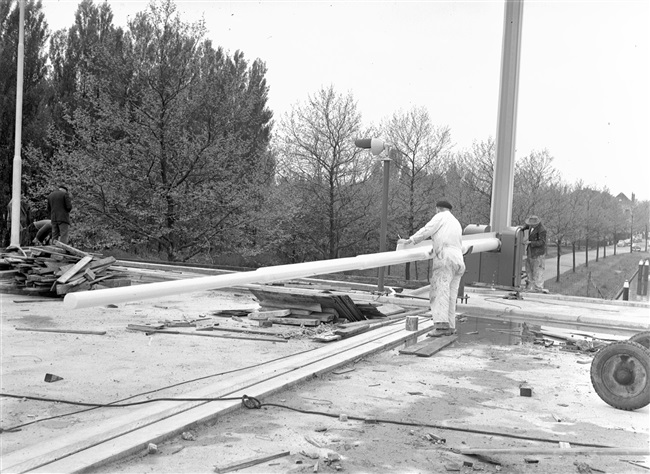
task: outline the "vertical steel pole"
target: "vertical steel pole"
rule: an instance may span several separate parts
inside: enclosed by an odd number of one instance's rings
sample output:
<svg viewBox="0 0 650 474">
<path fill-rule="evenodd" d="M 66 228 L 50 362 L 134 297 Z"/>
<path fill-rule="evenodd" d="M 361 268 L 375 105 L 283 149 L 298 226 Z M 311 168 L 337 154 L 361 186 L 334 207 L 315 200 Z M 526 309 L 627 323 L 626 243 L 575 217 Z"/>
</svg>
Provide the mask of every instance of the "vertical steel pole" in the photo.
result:
<svg viewBox="0 0 650 474">
<path fill-rule="evenodd" d="M 492 231 L 500 232 L 511 225 L 514 182 L 514 163 L 519 76 L 522 25 L 523 13 L 523 0 L 506 0 L 505 7 L 499 101 L 498 118 L 496 138 L 496 152 L 492 190 L 491 212 L 490 223 Z"/>
<path fill-rule="evenodd" d="M 17 75 L 16 98 L 15 125 L 15 148 L 13 162 L 12 189 L 12 204 L 11 227 L 10 244 L 14 246 L 20 246 L 21 193 L 21 176 L 22 172 L 21 151 L 22 117 L 23 90 L 24 50 L 24 13 L 25 7 L 24 0 L 20 0 L 19 25 L 19 37 L 17 57 Z"/>
<path fill-rule="evenodd" d="M 380 239 L 380 252 L 385 252 L 387 240 L 387 219 L 388 199 L 389 183 L 390 163 L 391 159 L 387 157 L 383 159 L 383 194 L 381 218 Z M 378 287 L 377 289 L 380 293 L 384 291 L 384 277 L 385 267 L 380 267 L 378 274 Z"/>
<path fill-rule="evenodd" d="M 640 259 L 637 275 L 637 290 L 636 294 L 638 295 L 642 295 L 643 287 L 644 265 L 644 261 Z"/>
<path fill-rule="evenodd" d="M 648 292 L 648 281 L 650 274 L 650 260 L 646 259 L 644 265 L 644 272 L 642 287 L 643 287 L 642 292 L 642 296 L 647 296 Z"/>
</svg>

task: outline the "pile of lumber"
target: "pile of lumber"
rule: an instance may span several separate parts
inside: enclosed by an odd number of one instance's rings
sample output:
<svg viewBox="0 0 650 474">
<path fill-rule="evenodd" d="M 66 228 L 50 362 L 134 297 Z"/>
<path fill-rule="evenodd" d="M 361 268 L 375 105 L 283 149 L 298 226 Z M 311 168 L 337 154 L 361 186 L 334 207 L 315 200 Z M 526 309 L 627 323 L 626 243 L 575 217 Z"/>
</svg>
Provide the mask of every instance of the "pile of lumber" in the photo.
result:
<svg viewBox="0 0 650 474">
<path fill-rule="evenodd" d="M 267 286 L 262 289 L 258 288 L 250 288 L 251 293 L 255 296 L 260 306 L 259 310 L 250 314 L 248 318 L 256 320 L 267 320 L 272 323 L 283 324 L 291 324 L 299 326 L 316 326 L 322 323 L 353 322 L 366 321 L 370 319 L 381 318 L 402 312 L 405 310 L 395 305 L 374 305 L 369 303 L 355 304 L 349 295 L 335 294 L 320 291 L 278 288 Z"/>
<path fill-rule="evenodd" d="M 0 260 L 3 265 L 5 280 L 9 277 L 13 277 L 13 285 L 25 292 L 29 292 L 52 296 L 56 295 L 61 296 L 72 292 L 103 288 L 130 286 L 131 281 L 115 267 L 116 258 L 87 253 L 57 241 L 53 245 L 34 247 L 30 247 L 19 252 L 12 251 L 0 254 Z"/>
</svg>

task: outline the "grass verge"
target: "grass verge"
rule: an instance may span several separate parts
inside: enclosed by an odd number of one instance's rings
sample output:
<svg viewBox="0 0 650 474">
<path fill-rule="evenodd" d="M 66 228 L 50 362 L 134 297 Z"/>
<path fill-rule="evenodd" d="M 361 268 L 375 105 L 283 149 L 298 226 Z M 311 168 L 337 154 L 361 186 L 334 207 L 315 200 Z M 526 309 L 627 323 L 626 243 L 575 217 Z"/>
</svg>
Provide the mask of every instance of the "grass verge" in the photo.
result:
<svg viewBox="0 0 650 474">
<path fill-rule="evenodd" d="M 637 276 L 634 275 L 639 266 L 639 261 L 648 258 L 649 254 L 644 252 L 639 253 L 626 253 L 608 256 L 607 258 L 589 262 L 589 267 L 582 265 L 576 268 L 576 272 L 569 271 L 560 275 L 560 282 L 556 282 L 554 278 L 545 281 L 545 288 L 552 293 L 565 295 L 609 299 L 615 298 L 622 288 L 625 280 L 630 280 L 630 301 L 637 299 Z"/>
</svg>

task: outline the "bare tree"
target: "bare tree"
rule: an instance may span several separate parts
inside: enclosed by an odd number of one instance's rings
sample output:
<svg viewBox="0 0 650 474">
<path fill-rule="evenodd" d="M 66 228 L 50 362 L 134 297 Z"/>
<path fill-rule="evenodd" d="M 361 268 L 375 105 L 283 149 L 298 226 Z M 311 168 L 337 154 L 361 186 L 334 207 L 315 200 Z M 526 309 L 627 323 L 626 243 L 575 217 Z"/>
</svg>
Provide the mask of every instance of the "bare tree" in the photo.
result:
<svg viewBox="0 0 650 474">
<path fill-rule="evenodd" d="M 523 223 L 530 214 L 535 214 L 545 219 L 555 212 L 551 203 L 554 194 L 557 190 L 556 186 L 559 181 L 559 172 L 552 166 L 553 158 L 546 149 L 539 152 L 533 152 L 515 163 L 513 207 L 513 223 Z"/>
<path fill-rule="evenodd" d="M 547 228 L 549 241 L 554 241 L 557 251 L 557 259 L 556 266 L 557 270 L 556 277 L 556 282 L 560 282 L 560 260 L 562 252 L 562 244 L 573 232 L 575 220 L 575 211 L 574 202 L 572 199 L 572 190 L 569 185 L 561 183 L 557 183 L 549 186 L 548 203 L 553 210 L 548 216 L 545 222 L 545 227 Z"/>
<path fill-rule="evenodd" d="M 391 188 L 393 203 L 391 226 L 410 236 L 432 217 L 436 196 L 442 197 L 443 189 L 443 181 L 441 167 L 441 158 L 447 151 L 451 144 L 449 127 L 437 127 L 432 124 L 426 108 L 418 107 L 405 112 L 396 112 L 383 126 L 387 139 L 399 150 L 394 163 L 398 176 Z M 410 280 L 410 264 L 406 264 L 405 278 Z"/>
<path fill-rule="evenodd" d="M 453 155 L 449 156 L 445 172 L 446 180 L 445 194 L 456 204 L 454 213 L 462 225 L 473 224 L 488 224 L 490 220 L 490 208 L 493 178 L 495 154 L 495 141 L 490 138 L 482 142 L 475 142 L 469 150 L 464 150 Z"/>
<path fill-rule="evenodd" d="M 299 198 L 302 220 L 293 224 L 294 232 L 299 233 L 310 243 L 312 256 L 319 258 L 336 258 L 342 253 L 367 239 L 376 229 L 374 217 L 380 214 L 367 211 L 377 200 L 381 187 L 370 187 L 362 185 L 373 178 L 372 159 L 367 152 L 354 147 L 354 139 L 361 136 L 361 118 L 355 101 L 350 93 L 344 95 L 337 92 L 331 86 L 319 90 L 302 104 L 297 104 L 281 121 L 278 128 L 277 144 L 279 165 L 278 169 L 280 182 L 291 189 L 291 193 Z"/>
</svg>

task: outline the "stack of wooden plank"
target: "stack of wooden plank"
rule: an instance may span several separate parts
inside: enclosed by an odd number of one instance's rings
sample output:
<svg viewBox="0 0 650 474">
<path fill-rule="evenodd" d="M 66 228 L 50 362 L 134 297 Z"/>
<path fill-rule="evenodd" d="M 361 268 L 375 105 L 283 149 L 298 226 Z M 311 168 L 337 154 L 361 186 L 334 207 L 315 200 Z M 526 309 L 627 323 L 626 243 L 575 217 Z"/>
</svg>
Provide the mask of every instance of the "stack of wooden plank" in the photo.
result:
<svg viewBox="0 0 650 474">
<path fill-rule="evenodd" d="M 52 245 L 28 248 L 20 253 L 14 252 L 3 253 L 0 257 L 5 264 L 12 267 L 15 286 L 26 292 L 31 292 L 63 296 L 69 292 L 83 291 L 98 288 L 106 288 L 124 286 L 129 286 L 132 282 L 121 272 L 117 271 L 114 265 L 116 261 L 114 257 L 103 258 L 99 255 L 87 253 L 65 244 L 58 242 Z"/>
<path fill-rule="evenodd" d="M 313 326 L 323 323 L 335 322 L 342 318 L 351 321 L 361 321 L 367 319 L 348 295 L 335 295 L 306 290 L 295 290 L 291 292 L 275 290 L 270 287 L 266 289 L 250 289 L 251 293 L 255 296 L 262 308 L 258 312 L 286 311 L 286 321 L 273 321 L 279 323 L 283 322 L 289 324 L 291 319 L 300 320 L 294 323 L 298 325 Z"/>
<path fill-rule="evenodd" d="M 355 303 L 349 295 L 310 290 L 269 286 L 261 288 L 250 288 L 251 292 L 259 302 L 261 309 L 248 316 L 252 319 L 268 319 L 275 323 L 315 326 L 321 323 L 335 323 L 345 320 L 349 322 L 366 321 L 370 319 L 381 318 L 402 312 L 405 310 L 397 305 L 384 305 L 368 303 Z"/>
</svg>

